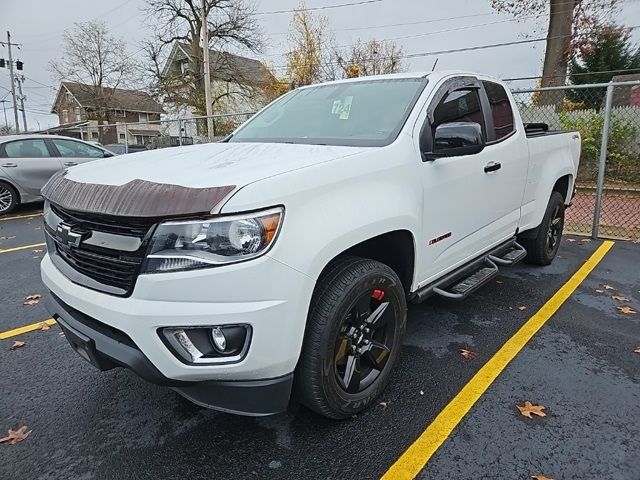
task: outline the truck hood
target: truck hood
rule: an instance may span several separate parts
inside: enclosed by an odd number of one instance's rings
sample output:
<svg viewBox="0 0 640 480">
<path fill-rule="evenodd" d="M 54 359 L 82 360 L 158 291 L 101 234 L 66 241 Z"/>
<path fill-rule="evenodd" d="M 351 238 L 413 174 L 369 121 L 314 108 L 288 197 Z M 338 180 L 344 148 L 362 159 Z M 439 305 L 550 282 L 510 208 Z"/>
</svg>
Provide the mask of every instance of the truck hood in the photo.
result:
<svg viewBox="0 0 640 480">
<path fill-rule="evenodd" d="M 262 179 L 317 164 L 360 153 L 365 147 L 346 147 L 315 145 L 269 143 L 213 143 L 201 145 L 160 149 L 98 160 L 72 168 L 68 171 L 66 178 L 74 182 L 106 185 L 122 185 L 138 179 L 154 183 L 178 185 L 191 188 L 205 188 L 229 185 L 240 187 Z"/>
</svg>

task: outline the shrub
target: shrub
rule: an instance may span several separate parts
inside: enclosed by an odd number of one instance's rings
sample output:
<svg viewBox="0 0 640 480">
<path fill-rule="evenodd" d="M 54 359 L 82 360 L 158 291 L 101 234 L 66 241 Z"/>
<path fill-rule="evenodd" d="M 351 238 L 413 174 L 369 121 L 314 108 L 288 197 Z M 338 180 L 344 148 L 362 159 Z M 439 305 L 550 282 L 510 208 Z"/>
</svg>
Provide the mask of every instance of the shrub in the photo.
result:
<svg viewBox="0 0 640 480">
<path fill-rule="evenodd" d="M 609 130 L 605 176 L 607 180 L 614 180 L 626 182 L 640 182 L 640 158 L 637 147 L 637 137 L 640 130 L 631 120 L 612 114 Z M 590 111 L 582 114 L 560 112 L 560 122 L 563 130 L 576 130 L 580 132 L 582 139 L 582 149 L 580 165 L 578 173 L 578 181 L 595 181 L 597 177 L 599 159 L 604 123 L 604 116 L 594 111 Z"/>
</svg>

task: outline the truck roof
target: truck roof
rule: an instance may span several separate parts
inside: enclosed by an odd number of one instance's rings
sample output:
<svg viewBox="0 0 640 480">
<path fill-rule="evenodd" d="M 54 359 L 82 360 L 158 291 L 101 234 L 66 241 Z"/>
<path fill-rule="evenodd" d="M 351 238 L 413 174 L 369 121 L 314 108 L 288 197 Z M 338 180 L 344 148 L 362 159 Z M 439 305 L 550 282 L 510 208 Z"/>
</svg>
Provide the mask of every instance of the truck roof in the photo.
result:
<svg viewBox="0 0 640 480">
<path fill-rule="evenodd" d="M 408 72 L 360 77 L 336 80 L 322 83 L 321 85 L 354 82 L 377 80 L 399 79 L 428 78 L 431 80 L 437 81 L 443 78 L 453 76 L 474 76 L 483 79 L 489 79 L 500 83 L 504 83 L 500 80 L 481 73 L 459 70 L 437 70 L 439 71 L 428 72 L 424 71 L 412 72 Z M 311 88 L 320 84 L 314 84 L 312 85 L 304 86 L 298 88 Z"/>
</svg>

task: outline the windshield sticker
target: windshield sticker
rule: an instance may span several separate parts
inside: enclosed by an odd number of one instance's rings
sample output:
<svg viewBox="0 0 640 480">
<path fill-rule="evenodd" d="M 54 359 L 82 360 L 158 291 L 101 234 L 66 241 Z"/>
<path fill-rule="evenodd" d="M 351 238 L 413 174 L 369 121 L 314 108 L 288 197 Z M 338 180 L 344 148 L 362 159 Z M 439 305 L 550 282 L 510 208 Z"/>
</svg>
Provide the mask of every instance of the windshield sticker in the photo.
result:
<svg viewBox="0 0 640 480">
<path fill-rule="evenodd" d="M 349 118 L 350 111 L 353 99 L 353 96 L 348 96 L 341 100 L 335 100 L 333 103 L 332 110 L 331 114 L 338 115 L 341 120 L 345 120 Z"/>
</svg>

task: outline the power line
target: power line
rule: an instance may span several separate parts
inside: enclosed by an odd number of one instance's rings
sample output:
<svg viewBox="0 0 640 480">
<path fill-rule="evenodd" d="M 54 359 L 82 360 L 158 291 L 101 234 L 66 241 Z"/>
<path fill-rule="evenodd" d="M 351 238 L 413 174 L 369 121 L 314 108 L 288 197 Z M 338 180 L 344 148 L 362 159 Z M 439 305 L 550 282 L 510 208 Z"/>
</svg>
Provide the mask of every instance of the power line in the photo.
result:
<svg viewBox="0 0 640 480">
<path fill-rule="evenodd" d="M 407 54 L 402 57 L 405 58 L 413 58 L 430 56 L 469 51 L 473 51 L 500 47 L 514 45 L 518 45 L 538 42 L 561 38 L 573 37 L 573 33 L 569 35 L 563 35 L 551 37 L 546 37 L 506 42 L 468 47 L 435 51 Z M 640 25 L 625 27 L 630 30 L 640 28 Z M 340 62 L 325 62 L 330 65 L 338 65 Z M 280 66 L 276 66 L 273 68 L 285 69 L 289 67 L 285 66 Z M 391 57 L 376 57 L 380 59 L 386 59 Z M 303 66 L 312 66 L 310 65 L 300 65 Z"/>
<path fill-rule="evenodd" d="M 359 5 L 379 3 L 384 0 L 361 0 L 363 1 L 354 2 L 332 5 L 325 6 L 304 8 L 300 9 L 286 10 L 280 10 L 260 12 L 256 12 L 255 15 L 267 15 L 276 14 L 291 13 L 301 11 L 312 11 L 332 9 Z"/>
<path fill-rule="evenodd" d="M 589 75 L 617 73 L 634 72 L 640 72 L 640 68 L 632 68 L 628 69 L 609 70 L 601 71 L 596 71 L 590 72 L 578 73 L 563 75 L 541 76 L 523 77 L 503 79 L 503 81 L 512 81 L 531 80 L 547 78 L 562 78 L 568 76 L 584 76 Z"/>
</svg>

